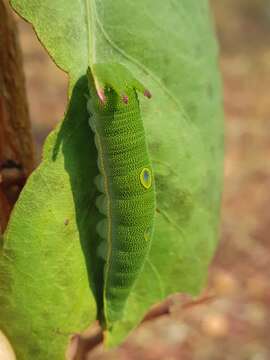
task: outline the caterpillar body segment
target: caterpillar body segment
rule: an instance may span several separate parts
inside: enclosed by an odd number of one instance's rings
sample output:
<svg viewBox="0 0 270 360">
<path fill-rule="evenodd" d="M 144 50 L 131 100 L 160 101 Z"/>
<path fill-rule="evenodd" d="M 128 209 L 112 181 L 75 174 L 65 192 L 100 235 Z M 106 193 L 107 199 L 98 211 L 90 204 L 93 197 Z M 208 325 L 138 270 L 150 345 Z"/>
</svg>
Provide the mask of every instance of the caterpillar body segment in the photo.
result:
<svg viewBox="0 0 270 360">
<path fill-rule="evenodd" d="M 121 319 L 128 296 L 144 264 L 150 248 L 154 222 L 155 206 L 155 193 L 153 171 L 147 148 L 145 133 L 141 116 L 139 102 L 136 90 L 146 92 L 142 86 L 138 87 L 138 83 L 127 70 L 119 64 L 96 64 L 89 77 L 90 85 L 90 98 L 88 106 L 90 113 L 90 123 L 95 135 L 95 140 L 98 153 L 98 166 L 100 175 L 94 180 L 100 193 L 96 201 L 97 207 L 104 218 L 97 226 L 97 230 L 102 242 L 105 241 L 101 247 L 106 258 L 104 271 L 103 294 L 103 326 L 108 329 L 116 321 Z M 120 79 L 118 84 L 116 77 L 117 72 Z M 99 83 L 104 87 L 98 90 Z M 149 92 L 145 96 L 151 97 Z"/>
</svg>

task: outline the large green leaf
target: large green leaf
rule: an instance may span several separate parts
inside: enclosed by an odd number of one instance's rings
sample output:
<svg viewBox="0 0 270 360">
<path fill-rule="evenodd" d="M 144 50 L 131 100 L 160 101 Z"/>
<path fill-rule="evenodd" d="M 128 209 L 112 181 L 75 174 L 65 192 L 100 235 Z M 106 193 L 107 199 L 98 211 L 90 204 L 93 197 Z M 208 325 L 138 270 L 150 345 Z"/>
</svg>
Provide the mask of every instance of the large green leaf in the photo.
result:
<svg viewBox="0 0 270 360">
<path fill-rule="evenodd" d="M 70 77 L 71 107 L 63 123 L 48 139 L 42 164 L 29 180 L 18 202 L 6 235 L 1 268 L 1 285 L 5 284 L 1 293 L 1 326 L 10 337 L 22 359 L 60 359 L 69 333 L 82 329 L 95 315 L 94 297 L 89 290 L 88 279 L 94 295 L 98 293 L 100 268 L 93 255 L 96 243 L 95 224 L 98 216 L 94 204 L 93 178 L 96 174 L 96 154 L 91 133 L 88 127 L 84 93 L 86 92 L 84 76 L 88 65 L 98 62 L 121 62 L 154 94 L 151 102 L 140 98 L 149 147 L 156 179 L 158 205 L 153 243 L 149 257 L 128 301 L 124 318 L 106 333 L 106 342 L 111 345 L 118 344 L 141 319 L 149 307 L 169 294 L 177 291 L 197 294 L 205 282 L 208 265 L 216 246 L 222 176 L 223 137 L 220 84 L 217 66 L 217 51 L 206 0 L 139 0 L 135 1 L 111 0 L 59 0 L 55 2 L 48 0 L 11 0 L 12 4 L 18 13 L 32 23 L 39 37 L 55 61 Z M 46 356 L 49 346 L 52 350 L 50 356 Z M 65 219 L 70 219 L 66 226 Z"/>
<path fill-rule="evenodd" d="M 88 162 L 89 154 L 95 155 L 95 147 L 89 136 L 90 132 L 87 121 L 87 115 L 84 95 L 87 91 L 87 82 L 82 77 L 75 87 L 64 123 L 48 138 L 44 151 L 42 164 L 31 176 L 17 203 L 5 235 L 4 244 L 1 250 L 0 275 L 0 327 L 11 340 L 19 359 L 62 359 L 70 336 L 85 329 L 96 317 L 96 308 L 92 293 L 89 288 L 88 270 L 91 265 L 90 256 L 94 243 L 89 241 L 88 234 L 95 230 L 95 219 L 91 216 L 96 188 L 89 181 L 96 172 L 96 166 L 94 162 L 85 168 L 83 163 Z"/>
</svg>

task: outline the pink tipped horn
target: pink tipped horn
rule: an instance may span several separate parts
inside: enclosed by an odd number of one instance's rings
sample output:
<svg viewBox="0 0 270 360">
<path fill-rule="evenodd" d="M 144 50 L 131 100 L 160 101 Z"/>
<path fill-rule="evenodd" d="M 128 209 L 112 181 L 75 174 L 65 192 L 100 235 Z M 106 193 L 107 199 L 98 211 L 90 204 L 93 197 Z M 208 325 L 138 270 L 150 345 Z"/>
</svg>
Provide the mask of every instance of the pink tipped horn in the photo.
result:
<svg viewBox="0 0 270 360">
<path fill-rule="evenodd" d="M 152 95 L 149 90 L 145 89 L 144 93 L 144 97 L 145 96 L 150 99 L 152 96 Z"/>
</svg>

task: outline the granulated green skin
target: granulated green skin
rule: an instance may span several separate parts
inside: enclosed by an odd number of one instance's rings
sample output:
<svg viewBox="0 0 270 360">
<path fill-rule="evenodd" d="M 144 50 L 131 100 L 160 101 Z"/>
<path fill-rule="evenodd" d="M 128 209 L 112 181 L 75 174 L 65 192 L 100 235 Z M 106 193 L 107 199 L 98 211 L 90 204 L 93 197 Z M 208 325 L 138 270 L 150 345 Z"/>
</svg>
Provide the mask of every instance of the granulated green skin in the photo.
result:
<svg viewBox="0 0 270 360">
<path fill-rule="evenodd" d="M 106 262 L 104 272 L 104 288 L 103 293 L 104 319 L 106 328 L 122 317 L 126 300 L 142 268 L 150 247 L 153 228 L 155 208 L 155 195 L 152 168 L 147 149 L 145 133 L 141 116 L 138 98 L 135 90 L 132 88 L 127 91 L 128 100 L 127 104 L 111 89 L 106 92 L 106 102 L 102 105 L 96 95 L 90 101 L 94 113 L 90 118 L 90 124 L 95 133 L 96 144 L 98 151 L 98 162 L 101 175 L 98 181 L 98 188 L 105 194 L 98 201 L 98 208 L 107 217 L 98 226 L 101 236 L 107 244 Z"/>
</svg>

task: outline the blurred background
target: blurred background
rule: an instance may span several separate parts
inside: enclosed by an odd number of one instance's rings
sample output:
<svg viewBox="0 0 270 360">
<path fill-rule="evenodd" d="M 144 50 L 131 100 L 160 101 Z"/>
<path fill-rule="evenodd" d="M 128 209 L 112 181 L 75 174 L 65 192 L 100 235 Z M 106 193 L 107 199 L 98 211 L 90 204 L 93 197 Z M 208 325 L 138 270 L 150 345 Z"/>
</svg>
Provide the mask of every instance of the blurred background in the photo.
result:
<svg viewBox="0 0 270 360">
<path fill-rule="evenodd" d="M 88 359 L 101 359 L 190 360 L 270 360 L 270 244 L 269 240 L 270 226 L 270 100 L 270 0 L 212 0 L 211 5 L 216 25 L 216 29 L 221 51 L 220 63 L 224 85 L 224 97 L 226 125 L 225 186 L 223 201 L 221 242 L 210 270 L 209 285 L 197 304 L 187 305 L 183 297 L 175 296 L 172 300 L 170 314 L 143 324 L 120 349 L 106 354 L 99 349 L 89 354 Z M 23 51 L 28 97 L 34 134 L 39 155 L 45 137 L 63 115 L 66 104 L 67 77 L 52 62 L 37 40 L 30 26 L 17 18 Z"/>
</svg>

